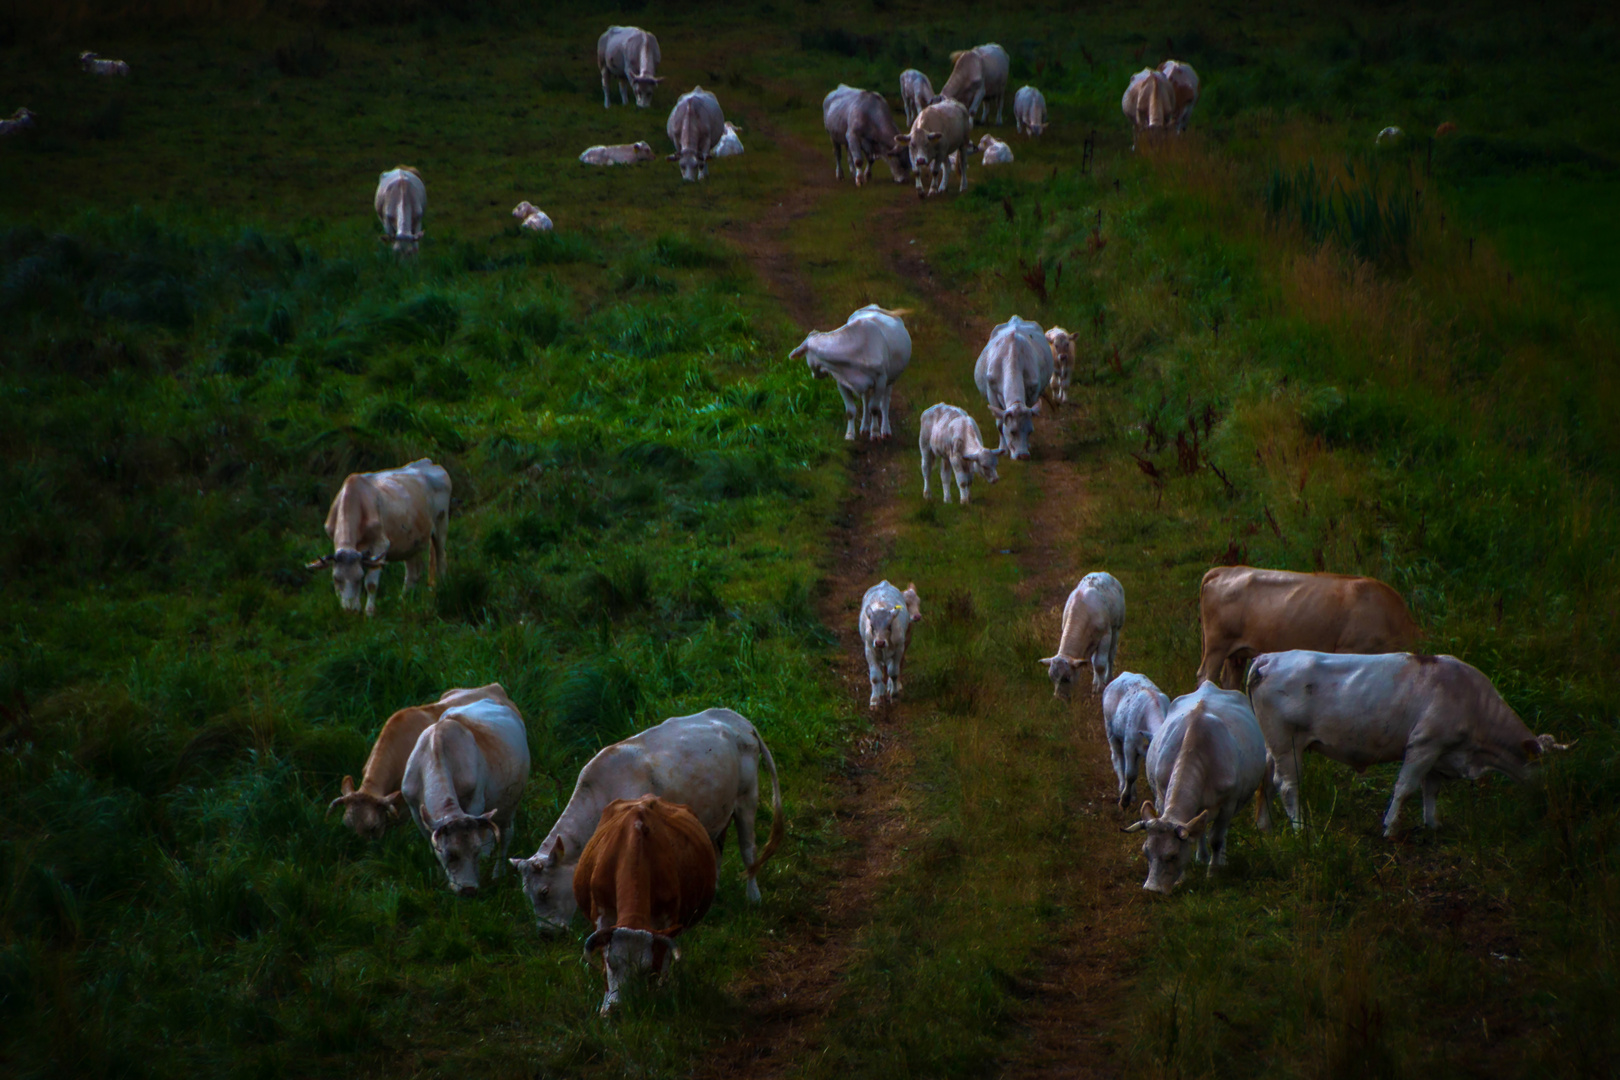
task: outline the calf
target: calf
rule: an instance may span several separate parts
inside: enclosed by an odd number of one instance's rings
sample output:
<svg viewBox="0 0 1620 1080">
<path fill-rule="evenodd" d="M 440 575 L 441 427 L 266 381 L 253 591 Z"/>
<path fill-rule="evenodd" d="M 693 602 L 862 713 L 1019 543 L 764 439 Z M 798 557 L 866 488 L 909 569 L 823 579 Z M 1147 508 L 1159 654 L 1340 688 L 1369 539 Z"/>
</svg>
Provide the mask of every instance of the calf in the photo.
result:
<svg viewBox="0 0 1620 1080">
<path fill-rule="evenodd" d="M 716 97 L 699 86 L 679 98 L 666 123 L 666 133 L 675 146 L 676 152 L 668 156 L 667 161 L 678 162 L 683 181 L 706 180 L 708 160 L 723 137 L 725 121 Z"/>
<path fill-rule="evenodd" d="M 1208 873 L 1226 862 L 1226 837 L 1231 822 L 1239 808 L 1260 790 L 1263 809 L 1270 794 L 1268 764 L 1264 739 L 1247 698 L 1241 692 L 1221 690 L 1207 681 L 1194 693 L 1175 699 L 1149 750 L 1146 768 L 1163 813 L 1156 812 L 1152 800 L 1143 803 L 1141 820 L 1127 828 L 1126 832 L 1148 831 L 1143 850 L 1150 866 L 1143 889 L 1168 896 L 1185 873 L 1187 845 L 1197 840 L 1197 860 L 1208 862 Z M 1263 810 L 1259 828 L 1268 830 L 1270 822 Z"/>
<path fill-rule="evenodd" d="M 553 223 L 549 216 L 528 202 L 523 200 L 511 213 L 519 220 L 521 229 L 533 231 L 553 231 Z"/>
<path fill-rule="evenodd" d="M 335 592 L 345 610 L 359 611 L 362 580 L 366 594 L 365 615 L 373 616 L 381 570 L 389 561 L 406 563 L 405 592 L 419 580 L 426 564 L 436 584 L 445 574 L 451 483 L 448 472 L 425 457 L 398 469 L 349 475 L 331 505 L 324 529 L 334 545 L 335 552 L 305 565 L 310 572 L 331 566 Z"/>
<path fill-rule="evenodd" d="M 574 878 L 575 868 L 606 807 L 615 800 L 654 794 L 688 806 L 704 827 L 717 853 L 728 827 L 735 821 L 739 851 L 745 864 L 746 891 L 749 902 L 760 903 L 757 873 L 779 847 L 785 823 L 775 761 L 761 735 L 747 719 L 729 709 L 713 708 L 698 714 L 673 718 L 601 750 L 581 769 L 570 800 L 532 857 L 512 860 L 543 933 L 563 932 L 575 911 L 575 896 L 566 884 Z M 756 858 L 756 821 L 761 764 L 771 771 L 773 820 L 768 841 Z"/>
<path fill-rule="evenodd" d="M 943 502 L 950 503 L 950 477 L 954 474 L 961 505 L 969 504 L 972 479 L 975 474 L 984 477 L 988 484 L 998 482 L 997 461 L 1000 451 L 983 447 L 978 426 L 970 414 L 957 406 L 941 403 L 926 409 L 919 420 L 919 443 L 925 500 L 931 497 L 930 478 L 936 458 L 938 460 Z"/>
<path fill-rule="evenodd" d="M 911 339 L 901 318 L 909 311 L 869 305 L 853 312 L 844 326 L 828 333 L 813 331 L 790 354 L 790 358 L 804 357 L 813 378 L 832 377 L 845 403 L 847 424 L 845 440 L 854 440 L 858 431 L 874 440 L 891 438 L 890 401 L 893 385 L 911 361 Z"/>
<path fill-rule="evenodd" d="M 1054 367 L 1053 350 L 1039 325 L 1014 315 L 1008 322 L 997 325 L 975 363 L 974 378 L 976 386 L 985 397 L 998 426 L 999 440 L 998 449 L 1010 454 L 1014 460 L 1029 460 L 1034 417 L 1039 411 L 1041 397 L 1051 382 Z"/>
<path fill-rule="evenodd" d="M 129 64 L 121 60 L 104 59 L 97 56 L 93 51 L 83 51 L 79 56 L 79 61 L 83 70 L 89 73 L 100 76 L 128 76 L 130 72 Z"/>
<path fill-rule="evenodd" d="M 345 775 L 341 783 L 341 794 L 328 805 L 328 815 L 339 806 L 344 807 L 343 824 L 366 840 L 381 837 L 391 818 L 397 818 L 403 795 L 400 789 L 408 760 L 422 732 L 439 720 L 448 709 L 486 699 L 493 700 L 515 708 L 498 683 L 476 689 L 455 689 L 448 691 L 435 703 L 397 710 L 384 724 L 365 763 L 361 783 L 357 790 L 351 776 Z"/>
<path fill-rule="evenodd" d="M 1158 69 L 1168 82 L 1172 98 L 1172 108 L 1166 124 L 1179 133 L 1185 130 L 1199 95 L 1199 80 L 1196 72 L 1189 64 L 1171 59 L 1164 62 Z"/>
<path fill-rule="evenodd" d="M 877 93 L 841 84 L 826 96 L 823 103 L 824 127 L 830 137 L 835 155 L 835 178 L 842 178 L 842 156 L 847 149 L 851 173 L 858 188 L 868 181 L 873 161 L 880 156 L 887 159 L 892 178 L 899 184 L 910 177 L 910 157 L 895 143 L 898 133 L 887 101 Z"/>
<path fill-rule="evenodd" d="M 34 126 L 34 114 L 25 107 L 20 107 L 8 119 L 0 119 L 0 137 L 14 135 Z"/>
<path fill-rule="evenodd" d="M 903 593 L 885 580 L 867 590 L 863 598 L 858 624 L 868 666 L 871 685 L 870 708 L 877 708 L 882 701 L 895 701 L 902 690 L 902 670 L 912 625 L 921 621 L 920 601 L 914 585 L 909 585 Z"/>
<path fill-rule="evenodd" d="M 1053 352 L 1054 364 L 1053 374 L 1045 396 L 1055 407 L 1066 404 L 1068 388 L 1072 377 L 1075 355 L 1075 338 L 1063 328 L 1055 327 L 1046 331 L 1045 335 Z"/>
<path fill-rule="evenodd" d="M 1456 657 L 1419 655 L 1402 652 L 1371 655 L 1346 655 L 1295 649 L 1256 657 L 1246 683 L 1274 768 L 1285 809 L 1296 828 L 1300 827 L 1299 777 L 1305 752 L 1313 751 L 1362 771 L 1372 764 L 1403 761 L 1383 823 L 1385 836 L 1393 835 L 1404 799 L 1421 788 L 1426 827 L 1437 827 L 1436 798 L 1441 779 L 1476 779 L 1493 769 L 1523 782 L 1529 764 L 1550 750 L 1569 749 L 1546 733 L 1535 737 L 1484 674 Z"/>
<path fill-rule="evenodd" d="M 1175 94 L 1167 78 L 1158 70 L 1147 68 L 1133 76 L 1122 98 L 1122 110 L 1133 125 L 1133 150 L 1137 140 L 1143 132 L 1164 132 L 1175 108 Z"/>
<path fill-rule="evenodd" d="M 479 860 L 493 847 L 498 849 L 493 878 L 500 878 L 511 839 L 511 828 L 531 768 L 525 725 L 516 708 L 502 694 L 451 708 L 422 732 L 408 760 L 400 789 L 405 803 L 423 836 L 428 839 L 453 891 L 461 897 L 475 896 L 479 886 Z"/>
<path fill-rule="evenodd" d="M 654 160 L 656 155 L 652 147 L 643 140 L 632 144 L 595 145 L 580 154 L 579 159 L 582 163 L 601 166 L 610 165 L 628 165 Z"/>
<path fill-rule="evenodd" d="M 580 856 L 571 887 L 576 902 L 596 927 L 584 944 L 585 957 L 602 952 L 607 988 L 599 1013 L 608 1017 L 629 981 L 651 972 L 662 979 L 680 954 L 672 939 L 701 919 L 713 903 L 716 887 L 716 853 L 702 825 L 687 807 L 649 794 L 633 800 L 616 799 L 605 808 L 599 825 Z"/>
<path fill-rule="evenodd" d="M 1068 701 L 1072 683 L 1083 665 L 1090 664 L 1093 679 L 1092 694 L 1100 694 L 1111 678 L 1125 616 L 1125 597 L 1122 585 L 1108 572 L 1092 572 L 1083 577 L 1068 597 L 1064 610 L 1058 650 L 1054 655 L 1038 662 L 1047 667 L 1055 697 Z"/>
<path fill-rule="evenodd" d="M 604 108 L 611 108 L 610 83 L 618 82 L 622 105 L 629 102 L 627 87 L 633 91 L 637 106 L 641 108 L 651 107 L 653 89 L 663 80 L 656 74 L 661 55 L 656 36 L 637 27 L 610 26 L 598 39 L 597 57 L 604 97 Z"/>
<path fill-rule="evenodd" d="M 1042 135 L 1049 122 L 1045 99 L 1041 92 L 1032 86 L 1025 85 L 1015 95 L 1014 110 L 1015 122 L 1019 133 L 1037 137 Z"/>
<path fill-rule="evenodd" d="M 979 141 L 978 148 L 982 153 L 982 164 L 986 166 L 1013 163 L 1014 157 L 1012 150 L 1006 143 L 996 139 L 993 135 L 986 133 Z"/>
<path fill-rule="evenodd" d="M 1104 691 L 1102 706 L 1105 731 L 1118 784 L 1118 806 L 1127 810 L 1134 800 L 1135 786 L 1141 766 L 1170 707 L 1170 699 L 1144 675 L 1125 672 L 1109 683 Z"/>
<path fill-rule="evenodd" d="M 908 69 L 900 75 L 901 96 L 908 129 L 919 112 L 934 100 L 935 95 L 928 77 L 916 69 Z"/>
<path fill-rule="evenodd" d="M 402 165 L 381 174 L 374 198 L 375 210 L 385 230 L 384 241 L 392 243 L 395 251 L 402 254 L 415 254 L 417 244 L 424 235 L 423 225 L 426 197 L 425 186 L 416 168 Z"/>
<path fill-rule="evenodd" d="M 944 191 L 948 183 L 950 164 L 954 162 L 960 181 L 959 191 L 965 190 L 967 159 L 972 122 L 964 105 L 950 98 L 942 98 L 920 111 L 907 134 L 895 136 L 895 146 L 909 148 L 911 167 L 919 196 L 923 197 Z"/>
<path fill-rule="evenodd" d="M 1378 653 L 1408 650 L 1417 639 L 1417 627 L 1399 593 L 1375 579 L 1323 573 L 1310 574 L 1238 566 L 1213 568 L 1203 578 L 1199 599 L 1203 650 L 1197 678 L 1234 688 L 1242 685 L 1243 665 L 1256 654 L 1297 649 L 1342 653 Z"/>
<path fill-rule="evenodd" d="M 732 122 L 728 121 L 724 125 L 725 133 L 713 152 L 713 156 L 737 156 L 745 151 L 738 134 L 739 130 Z"/>
</svg>

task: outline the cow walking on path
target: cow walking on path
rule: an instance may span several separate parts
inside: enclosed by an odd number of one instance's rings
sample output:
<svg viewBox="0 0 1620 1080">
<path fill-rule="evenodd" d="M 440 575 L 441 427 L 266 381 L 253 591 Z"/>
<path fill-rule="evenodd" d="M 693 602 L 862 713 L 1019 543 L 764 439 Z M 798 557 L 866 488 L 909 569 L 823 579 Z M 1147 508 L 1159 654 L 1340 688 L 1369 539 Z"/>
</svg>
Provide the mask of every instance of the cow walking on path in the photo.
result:
<svg viewBox="0 0 1620 1080">
<path fill-rule="evenodd" d="M 914 585 L 909 585 L 903 592 L 885 580 L 867 590 L 863 597 L 858 623 L 868 667 L 871 686 L 870 708 L 877 708 L 884 702 L 895 702 L 902 691 L 903 666 L 912 626 L 921 621 L 920 601 Z"/>
<path fill-rule="evenodd" d="M 939 403 L 925 410 L 919 421 L 919 442 L 924 500 L 931 497 L 930 478 L 936 459 L 939 470 L 942 502 L 951 502 L 950 478 L 954 475 L 960 504 L 969 504 L 973 475 L 980 475 L 990 484 L 998 483 L 997 459 L 1001 451 L 984 446 L 977 423 L 969 413 L 954 405 Z"/>
<path fill-rule="evenodd" d="M 676 150 L 666 160 L 678 163 L 684 181 L 699 181 L 707 178 L 708 162 L 726 133 L 724 116 L 715 95 L 699 86 L 680 97 L 667 119 L 666 132 Z"/>
<path fill-rule="evenodd" d="M 1039 325 L 1014 315 L 1008 322 L 997 325 L 975 363 L 974 383 L 985 397 L 1001 437 L 997 448 L 1017 461 L 1029 460 L 1034 416 L 1039 412 L 1041 396 L 1048 391 L 1054 368 L 1052 347 Z"/>
<path fill-rule="evenodd" d="M 847 426 L 845 440 L 854 441 L 858 432 L 873 440 L 892 438 L 890 403 L 893 385 L 911 360 L 911 338 L 901 317 L 909 313 L 904 309 L 887 309 L 870 304 L 853 312 L 843 327 L 829 332 L 812 331 L 790 354 L 791 359 L 804 358 L 813 378 L 832 377 L 845 404 Z"/>
<path fill-rule="evenodd" d="M 1098 571 L 1086 574 L 1071 592 L 1065 604 L 1059 646 L 1055 655 L 1037 661 L 1047 667 L 1055 697 L 1068 700 L 1073 680 L 1088 663 L 1092 670 L 1092 694 L 1101 694 L 1112 675 L 1126 612 L 1124 588 L 1112 574 Z"/>
</svg>

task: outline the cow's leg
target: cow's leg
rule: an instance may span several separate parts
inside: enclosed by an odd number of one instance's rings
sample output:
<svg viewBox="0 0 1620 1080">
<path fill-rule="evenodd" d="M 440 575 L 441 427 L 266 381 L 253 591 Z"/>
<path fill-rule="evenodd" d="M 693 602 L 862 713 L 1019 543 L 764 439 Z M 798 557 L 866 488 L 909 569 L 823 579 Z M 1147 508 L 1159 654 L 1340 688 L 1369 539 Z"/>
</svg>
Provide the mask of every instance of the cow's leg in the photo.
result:
<svg viewBox="0 0 1620 1080">
<path fill-rule="evenodd" d="M 1212 874 L 1216 866 L 1226 865 L 1226 842 L 1230 819 L 1223 815 L 1209 831 L 1210 856 L 1208 871 Z"/>
<path fill-rule="evenodd" d="M 869 390 L 859 395 L 860 414 L 859 429 L 860 433 L 870 439 L 874 437 L 874 413 L 871 400 L 873 391 Z"/>
<path fill-rule="evenodd" d="M 600 69 L 601 80 L 604 98 L 604 108 L 611 108 L 610 87 L 610 75 L 607 66 L 601 66 Z"/>
<path fill-rule="evenodd" d="M 960 181 L 959 186 L 959 192 L 965 191 L 967 180 L 967 171 L 968 155 L 965 147 L 957 152 L 957 163 Z"/>
<path fill-rule="evenodd" d="M 902 689 L 901 673 L 903 658 L 901 647 L 897 646 L 890 649 L 886 664 L 888 680 L 887 685 L 888 695 L 891 701 L 897 699 Z"/>
<path fill-rule="evenodd" d="M 892 391 L 892 385 L 886 384 L 879 392 L 880 396 L 878 403 L 881 415 L 880 437 L 884 439 L 892 439 L 892 430 L 890 420 L 890 410 Z M 868 162 L 868 173 L 870 170 L 870 162 Z"/>
<path fill-rule="evenodd" d="M 1206 680 L 1216 682 L 1219 686 L 1223 675 L 1223 671 L 1229 650 L 1218 647 L 1211 648 L 1206 644 L 1205 649 L 1195 680 L 1200 685 Z"/>
<path fill-rule="evenodd" d="M 923 496 L 926 502 L 931 496 L 930 482 L 931 474 L 934 463 L 934 455 L 925 443 L 920 450 L 921 466 L 923 481 Z M 945 501 L 949 502 L 949 490 L 947 486 L 944 493 Z"/>
<path fill-rule="evenodd" d="M 421 552 L 405 561 L 405 578 L 401 594 L 409 593 L 422 576 L 424 567 L 426 563 L 426 553 Z"/>
<path fill-rule="evenodd" d="M 366 572 L 364 579 L 364 585 L 367 595 L 365 610 L 365 615 L 369 617 L 373 616 L 375 611 L 375 599 L 380 579 L 381 567 Z"/>
<path fill-rule="evenodd" d="M 1406 751 L 1405 761 L 1395 783 L 1392 799 L 1384 820 L 1384 836 L 1389 837 L 1393 836 L 1402 804 L 1406 798 L 1421 788 L 1440 752 L 1440 747 L 1426 745 L 1413 746 L 1409 744 Z"/>
<path fill-rule="evenodd" d="M 845 439 L 849 441 L 855 440 L 857 431 L 856 424 L 860 409 L 860 402 L 854 393 L 842 383 L 837 384 L 840 395 L 844 399 L 847 424 Z"/>
<path fill-rule="evenodd" d="M 498 853 L 491 879 L 499 879 L 508 866 L 508 851 L 513 833 L 513 824 L 515 820 L 515 813 L 501 826 L 501 839 Z"/>
<path fill-rule="evenodd" d="M 970 501 L 972 477 L 971 467 L 963 460 L 953 459 L 951 463 L 958 491 L 958 499 L 961 505 L 968 505 Z"/>
<path fill-rule="evenodd" d="M 1134 781 L 1134 773 L 1131 769 L 1131 763 L 1128 758 L 1130 751 L 1128 747 L 1122 747 L 1120 741 L 1110 736 L 1108 740 L 1112 764 L 1118 783 L 1118 803 L 1122 808 L 1128 806 L 1131 785 Z"/>
<path fill-rule="evenodd" d="M 832 141 L 835 157 L 835 179 L 841 179 L 843 174 L 843 146 L 835 137 Z"/>
<path fill-rule="evenodd" d="M 630 102 L 630 92 L 631 88 L 627 73 L 620 76 L 620 83 L 619 87 L 622 105 L 628 106 Z"/>
<path fill-rule="evenodd" d="M 716 867 L 716 887 L 718 888 L 721 876 L 720 868 L 722 860 L 724 841 L 731 822 L 729 818 L 719 832 L 712 840 L 715 849 Z M 745 860 L 745 865 L 749 860 Z M 741 832 L 739 828 L 739 837 Z"/>
<path fill-rule="evenodd" d="M 1433 829 L 1438 827 L 1437 812 L 1437 797 L 1441 781 L 1441 777 L 1437 772 L 1431 771 L 1423 779 L 1422 787 L 1424 823 L 1427 828 Z"/>
<path fill-rule="evenodd" d="M 1268 748 L 1266 759 L 1266 765 L 1257 794 L 1256 826 L 1261 832 L 1269 832 L 1272 826 L 1271 807 L 1275 784 L 1275 761 Z"/>
<path fill-rule="evenodd" d="M 737 827 L 738 848 L 745 868 L 747 898 L 750 903 L 759 904 L 761 900 L 759 888 L 753 875 L 747 873 L 747 868 L 752 866 L 757 857 L 757 845 L 756 823 L 757 803 L 755 799 L 743 798 L 739 802 L 734 812 L 734 817 Z"/>
<path fill-rule="evenodd" d="M 869 645 L 864 649 L 868 665 L 869 680 L 871 684 L 870 708 L 877 708 L 882 698 L 886 681 L 886 672 L 874 648 Z"/>
<path fill-rule="evenodd" d="M 1302 820 L 1299 803 L 1299 769 L 1303 748 L 1301 739 L 1285 750 L 1282 756 L 1274 758 L 1273 762 L 1277 791 L 1283 802 L 1285 811 L 1294 829 L 1302 829 Z"/>
<path fill-rule="evenodd" d="M 447 549 L 448 515 L 444 514 L 436 520 L 431 538 L 431 551 L 433 578 L 435 585 L 442 584 L 447 568 Z"/>
</svg>

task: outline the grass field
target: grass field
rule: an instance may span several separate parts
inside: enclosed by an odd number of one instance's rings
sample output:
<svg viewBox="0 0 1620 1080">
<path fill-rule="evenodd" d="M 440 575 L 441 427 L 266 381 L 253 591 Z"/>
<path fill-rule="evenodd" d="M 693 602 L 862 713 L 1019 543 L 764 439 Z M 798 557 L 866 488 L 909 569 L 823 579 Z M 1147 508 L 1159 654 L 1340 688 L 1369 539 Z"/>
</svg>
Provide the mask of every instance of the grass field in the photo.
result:
<svg viewBox="0 0 1620 1080">
<path fill-rule="evenodd" d="M 979 8 L 878 1 L 718 10 L 652 3 L 612 16 L 465 4 L 182 12 L 156 29 L 91 6 L 0 22 L 0 114 L 26 103 L 40 126 L 0 145 L 0 547 L 7 635 L 0 674 L 0 1067 L 17 1076 L 254 1075 L 1127 1075 L 1197 1076 L 1612 1075 L 1619 1053 L 1620 814 L 1618 301 L 1612 272 L 1620 119 L 1608 105 L 1620 30 L 1603 12 L 1450 6 L 1415 12 L 1333 5 L 1216 12 L 1186 4 Z M 1122 663 L 1183 694 L 1197 665 L 1196 582 L 1211 564 L 1372 573 L 1408 596 L 1430 651 L 1455 653 L 1486 672 L 1532 728 L 1578 744 L 1522 788 L 1500 778 L 1443 789 L 1440 831 L 1379 835 L 1394 769 L 1308 768 L 1304 833 L 1235 831 L 1230 872 L 1148 904 L 1137 842 L 1121 834 L 1094 703 L 1053 703 L 1042 669 L 1064 593 L 1088 569 L 1110 569 L 1130 598 Z M 604 1023 L 577 942 L 540 939 L 513 884 L 458 902 L 414 830 L 364 845 L 322 812 L 392 710 L 483 681 L 502 681 L 525 713 L 535 765 L 513 851 L 532 851 L 591 752 L 660 718 L 724 704 L 756 722 L 783 766 L 790 834 L 749 910 L 729 851 L 720 896 L 671 982 Z M 967 192 L 919 203 L 878 165 L 870 189 L 834 186 L 817 104 L 838 81 L 893 92 L 907 65 L 944 83 L 950 51 L 985 39 L 1008 46 L 1014 80 L 1044 89 L 1056 125 L 1002 171 L 973 167 Z M 987 329 L 1014 312 L 1079 335 L 1075 407 L 1037 423 L 1036 462 L 1008 463 L 971 509 L 922 504 L 912 447 L 917 413 L 939 399 L 980 408 L 969 374 Z M 428 455 L 455 481 L 447 580 L 405 597 L 388 570 L 373 621 L 348 616 L 301 564 L 323 552 L 325 507 L 344 474 Z M 900 384 L 894 443 L 846 449 L 837 397 L 785 356 L 802 335 L 869 301 L 911 308 L 916 358 Z M 674 94 L 701 81 L 742 124 L 747 151 L 686 186 L 670 164 L 592 171 L 573 160 L 587 144 L 662 137 Z M 849 653 L 847 595 L 880 578 L 917 582 L 925 603 L 900 710 L 872 719 Z M 1198 67 L 1205 89 L 1187 137 L 1132 153 L 1117 101 L 1129 72 L 1172 53 Z M 652 110 L 602 109 L 590 46 L 614 18 L 658 32 L 668 77 Z M 402 161 L 421 168 L 430 194 L 422 255 L 402 264 L 376 238 L 372 177 Z M 837 956 L 815 996 L 773 1003 L 768 989 L 822 953 Z M 887 793 L 882 838 L 852 830 L 867 775 Z M 131 62 L 127 82 L 81 76 L 72 58 L 86 47 Z M 554 236 L 522 235 L 508 214 L 524 198 L 554 217 Z M 837 900 L 853 865 L 865 866 L 854 917 Z M 1408 139 L 1376 154 L 1371 137 L 1391 123 Z M 1570 94 L 1572 66 L 1598 86 Z"/>
</svg>

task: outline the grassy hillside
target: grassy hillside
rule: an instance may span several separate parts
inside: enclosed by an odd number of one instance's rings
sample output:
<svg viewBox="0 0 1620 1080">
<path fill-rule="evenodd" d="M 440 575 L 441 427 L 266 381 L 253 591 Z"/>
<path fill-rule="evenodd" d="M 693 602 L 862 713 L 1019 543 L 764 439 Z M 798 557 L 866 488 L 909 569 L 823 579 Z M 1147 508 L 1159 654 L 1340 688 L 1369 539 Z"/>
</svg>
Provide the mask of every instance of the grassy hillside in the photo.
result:
<svg viewBox="0 0 1620 1080">
<path fill-rule="evenodd" d="M 191 18 L 147 30 L 91 9 L 74 29 L 20 18 L 0 36 L 0 114 L 27 103 L 41 126 L 0 146 L 0 561 L 7 635 L 0 671 L 0 1062 L 19 1075 L 446 1073 L 687 1076 L 760 1019 L 745 989 L 763 955 L 824 916 L 830 869 L 844 850 L 837 794 L 868 724 L 818 610 L 841 562 L 827 539 L 868 482 L 881 577 L 918 580 L 928 607 L 898 723 L 901 841 L 877 882 L 802 1074 L 1027 1075 L 1059 943 L 1106 936 L 1096 979 L 1114 1002 L 1077 1021 L 1108 1055 L 1097 1071 L 1177 1075 L 1597 1075 L 1615 1060 L 1620 650 L 1620 431 L 1613 273 L 1620 136 L 1608 89 L 1620 40 L 1611 15 L 1456 6 L 1415 13 L 1349 6 L 1222 12 L 1185 4 L 1112 5 L 1082 13 L 878 3 L 707 11 L 654 2 L 618 17 L 659 31 L 669 77 L 653 110 L 602 109 L 590 48 L 607 17 L 460 4 Z M 1377 574 L 1409 596 L 1431 650 L 1456 653 L 1488 673 L 1533 729 L 1580 742 L 1532 784 L 1447 785 L 1437 834 L 1378 835 L 1394 770 L 1307 769 L 1305 834 L 1236 833 L 1230 873 L 1153 905 L 1130 894 L 1140 858 L 1096 780 L 1095 707 L 1053 705 L 1040 669 L 1064 582 L 1106 567 L 1128 588 L 1124 665 L 1184 693 L 1197 663 L 1196 581 L 1211 564 L 1230 562 Z M 525 711 L 536 764 L 513 850 L 531 851 L 593 750 L 659 718 L 724 703 L 756 721 L 784 766 L 791 842 L 763 877 L 764 909 L 746 910 L 730 852 L 720 898 L 672 985 L 603 1024 L 576 943 L 538 939 L 515 886 L 457 903 L 413 830 L 365 846 L 321 813 L 392 709 L 498 679 Z M 839 80 L 889 91 L 910 64 L 944 82 L 950 49 L 992 38 L 1014 55 L 1013 81 L 1044 88 L 1057 126 L 1001 172 L 974 167 L 968 193 L 918 205 L 907 188 L 829 189 L 817 102 Z M 1038 425 L 1038 468 L 1011 465 L 971 512 L 919 504 L 911 445 L 916 413 L 939 398 L 978 408 L 968 375 L 984 330 L 1014 312 L 1080 335 L 1075 409 Z M 388 570 L 374 621 L 351 617 L 301 564 L 323 551 L 325 506 L 345 473 L 422 457 L 445 463 L 455 483 L 447 580 L 406 597 Z M 821 325 L 868 300 L 912 306 L 918 347 L 891 448 L 846 456 L 835 395 L 783 358 L 802 332 L 782 280 L 802 286 Z M 671 164 L 591 171 L 573 160 L 587 144 L 662 138 L 673 93 L 700 81 L 743 123 L 748 152 L 684 187 Z M 1197 66 L 1206 86 L 1188 138 L 1131 154 L 1117 99 L 1129 71 L 1173 53 Z M 401 161 L 423 170 L 430 198 L 422 256 L 401 264 L 375 238 L 372 178 Z M 81 47 L 130 61 L 128 82 L 95 82 L 72 67 Z M 527 197 L 558 221 L 556 236 L 521 235 L 507 211 Z M 786 232 L 766 238 L 761 221 L 787 198 Z M 1409 138 L 1375 154 L 1371 137 L 1391 123 Z"/>
</svg>

